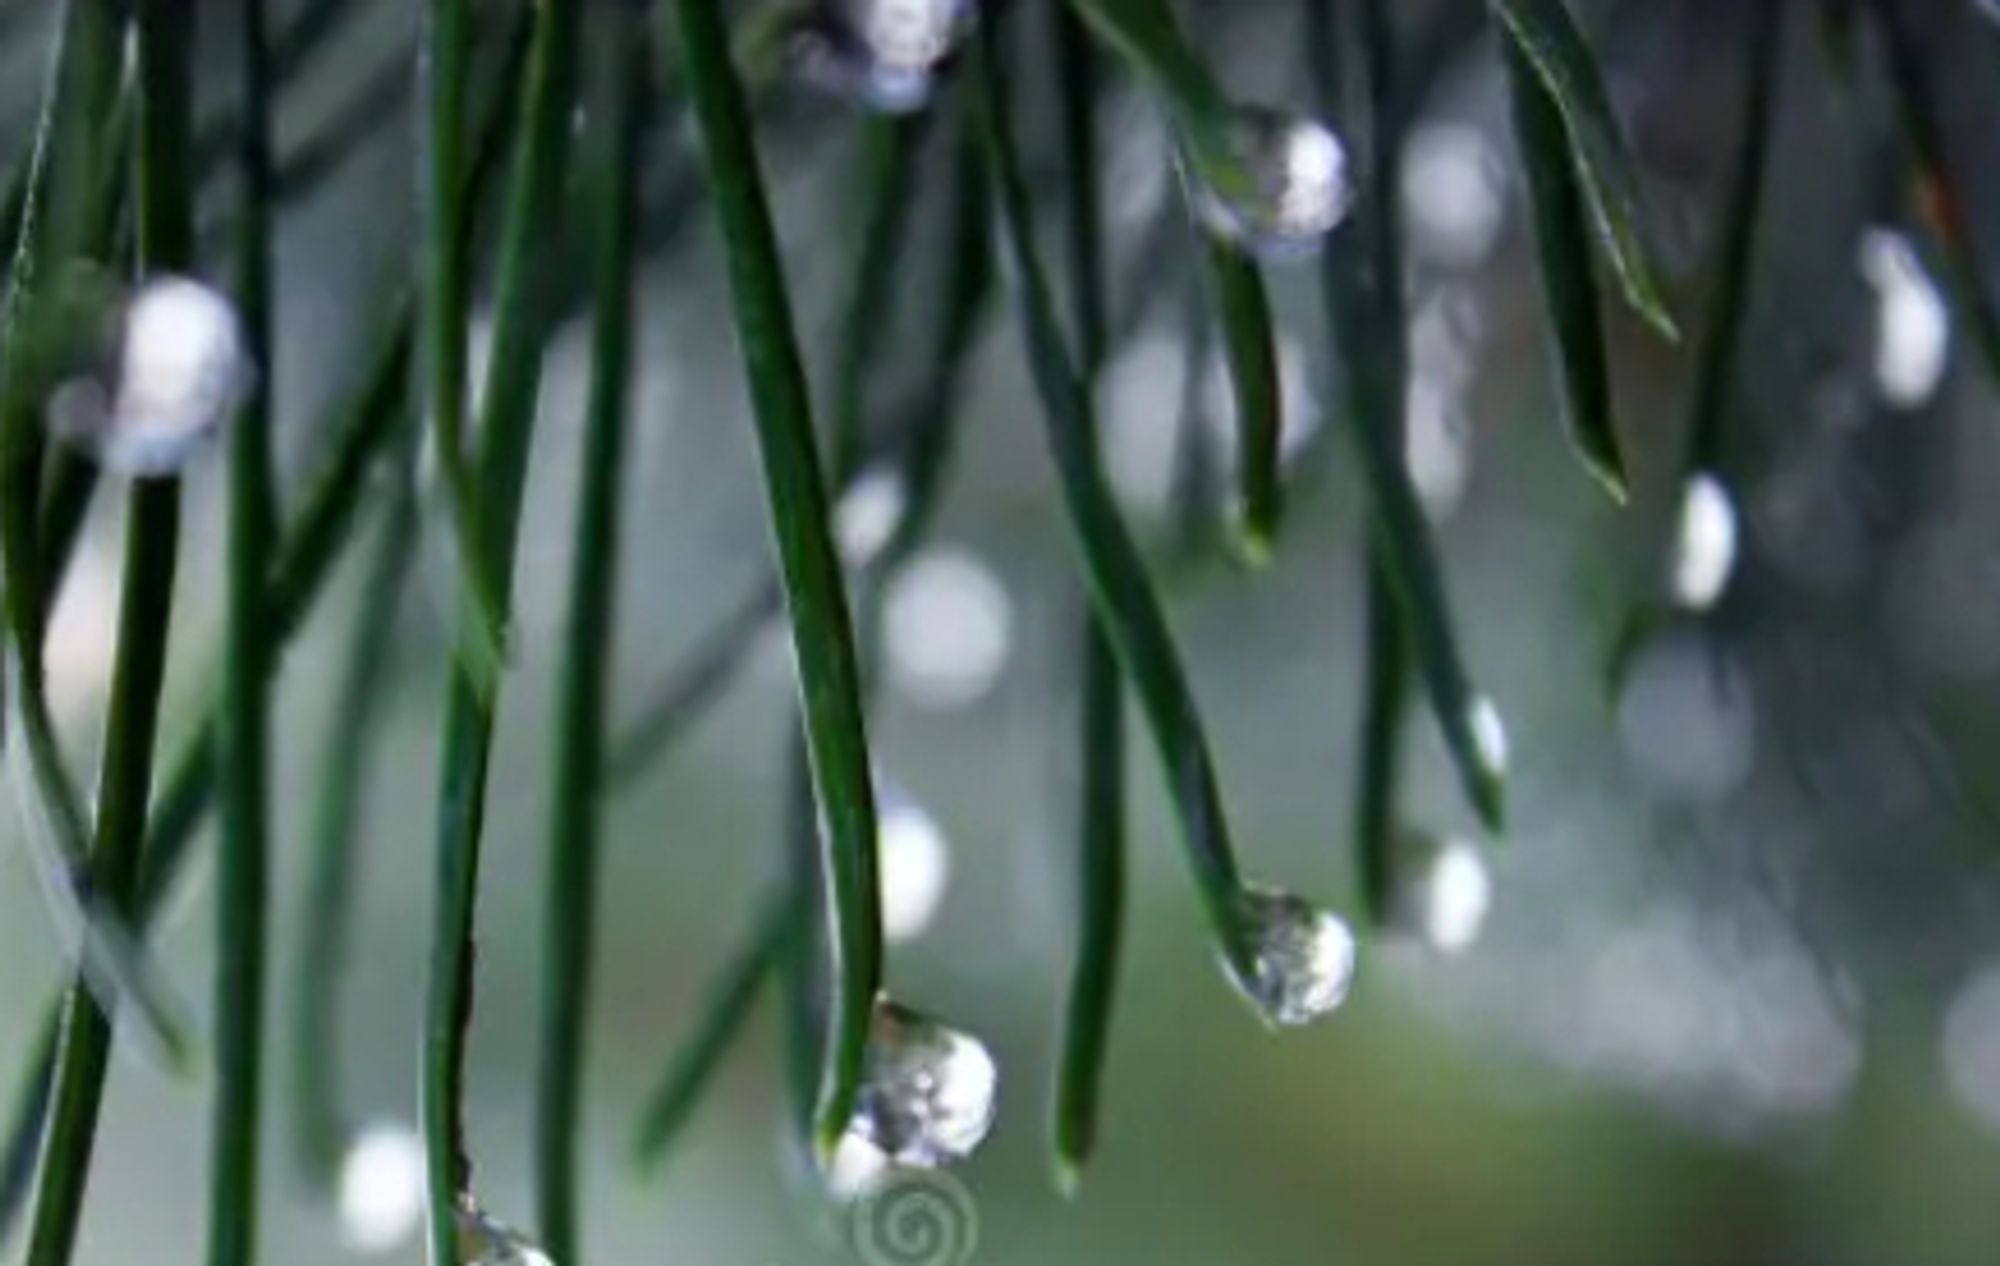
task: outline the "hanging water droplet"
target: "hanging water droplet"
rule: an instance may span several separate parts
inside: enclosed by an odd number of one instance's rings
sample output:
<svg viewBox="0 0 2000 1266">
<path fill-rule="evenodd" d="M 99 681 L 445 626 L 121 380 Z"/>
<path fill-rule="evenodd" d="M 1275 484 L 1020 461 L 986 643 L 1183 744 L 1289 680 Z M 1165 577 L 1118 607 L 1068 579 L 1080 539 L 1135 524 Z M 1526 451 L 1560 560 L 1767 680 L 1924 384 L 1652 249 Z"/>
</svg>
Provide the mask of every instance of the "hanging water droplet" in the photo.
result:
<svg viewBox="0 0 2000 1266">
<path fill-rule="evenodd" d="M 866 1070 L 850 1132 L 879 1149 L 890 1161 L 907 1166 L 933 1167 L 965 1158 L 981 1144 L 993 1124 L 999 1073 L 989 1050 L 975 1038 L 942 1025 L 921 1014 L 883 999 L 877 1002 L 872 1020 Z"/>
<path fill-rule="evenodd" d="M 790 56 L 800 76 L 840 95 L 886 113 L 909 113 L 923 108 L 930 101 L 938 69 L 968 29 L 974 9 L 971 0 L 822 0 L 796 17 L 789 33 Z"/>
<path fill-rule="evenodd" d="M 1705 610 L 1713 606 L 1727 588 L 1738 554 L 1738 522 L 1736 508 L 1726 487 L 1712 474 L 1700 471 L 1690 478 L 1683 494 L 1670 562 L 1670 584 L 1675 601 L 1689 610 Z"/>
<path fill-rule="evenodd" d="M 459 1197 L 455 1214 L 459 1256 L 463 1266 L 553 1266 L 552 1259 L 523 1234 L 490 1217 L 468 1193 Z"/>
<path fill-rule="evenodd" d="M 1260 107 L 1239 107 L 1228 131 L 1227 145 L 1250 183 L 1248 189 L 1222 189 L 1206 181 L 1197 181 L 1196 207 L 1205 224 L 1216 234 L 1243 243 L 1265 258 L 1284 259 L 1311 253 L 1344 217 L 1354 196 L 1345 150 L 1334 132 L 1315 119 Z"/>
<path fill-rule="evenodd" d="M 1270 1024 L 1288 1027 L 1305 1025 L 1336 1009 L 1348 994 L 1355 970 L 1356 941 L 1345 921 L 1293 894 L 1250 886 L 1242 894 L 1242 915 L 1252 947 L 1254 975 L 1247 977 L 1231 969 L 1231 978 Z"/>
<path fill-rule="evenodd" d="M 355 1135 L 342 1162 L 338 1192 L 338 1207 L 344 1240 L 355 1250 L 373 1254 L 386 1253 L 405 1243 L 416 1232 L 424 1210 L 424 1160 L 421 1138 L 405 1124 L 384 1121 L 367 1127 Z"/>
<path fill-rule="evenodd" d="M 47 408 L 49 426 L 60 438 L 88 447 L 103 467 L 137 477 L 168 475 L 181 468 L 209 440 L 228 413 L 238 404 L 253 374 L 234 309 L 226 297 L 207 285 L 184 277 L 166 276 L 144 283 L 124 302 L 112 348 L 99 367 L 66 380 L 51 394 Z"/>
<path fill-rule="evenodd" d="M 1504 722 L 1496 706 L 1489 697 L 1479 696 L 1472 701 L 1467 714 L 1467 722 L 1476 754 L 1485 770 L 1496 776 L 1506 773 L 1510 757 L 1510 742 Z"/>
<path fill-rule="evenodd" d="M 1408 832 L 1399 840 L 1396 861 L 1396 887 L 1392 913 L 1393 922 L 1443 954 L 1456 954 L 1468 948 L 1479 936 L 1492 903 L 1492 876 L 1484 856 L 1474 841 L 1456 837 L 1440 837 L 1421 832 Z"/>
</svg>

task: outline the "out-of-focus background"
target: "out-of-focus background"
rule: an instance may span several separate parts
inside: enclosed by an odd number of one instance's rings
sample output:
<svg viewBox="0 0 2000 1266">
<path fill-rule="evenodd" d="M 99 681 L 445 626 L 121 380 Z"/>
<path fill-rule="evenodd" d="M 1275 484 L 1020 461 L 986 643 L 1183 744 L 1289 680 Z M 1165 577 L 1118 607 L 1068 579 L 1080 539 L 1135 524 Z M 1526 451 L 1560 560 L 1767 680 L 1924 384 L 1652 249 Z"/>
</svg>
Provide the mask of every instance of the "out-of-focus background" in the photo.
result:
<svg viewBox="0 0 2000 1266">
<path fill-rule="evenodd" d="M 1991 1262 L 2000 1221 L 2000 788 L 1992 777 L 2000 705 L 2000 399 L 1960 328 L 1919 222 L 1878 36 L 1864 18 L 1844 46 L 1822 24 L 1841 4 L 1786 0 L 1784 76 L 1721 489 L 1684 533 L 1681 450 L 1693 346 L 1667 347 L 1607 302 L 1635 501 L 1612 508 L 1563 451 L 1499 66 L 1475 0 L 1396 5 L 1409 95 L 1401 210 L 1409 251 L 1411 464 L 1436 522 L 1465 651 L 1512 734 L 1512 830 L 1453 882 L 1460 934 L 1364 939 L 1354 996 L 1318 1027 L 1273 1036 L 1232 993 L 1214 963 L 1147 743 L 1132 731 L 1134 892 L 1098 1158 L 1073 1201 L 1055 1193 L 1046 1160 L 1051 1059 L 1071 944 L 1075 577 L 1013 326 L 993 315 L 965 391 L 962 444 L 933 541 L 887 599 L 876 760 L 912 804 L 886 846 L 896 992 L 991 1041 L 1004 1078 L 996 1136 L 961 1175 L 978 1211 L 977 1263 L 1193 1263 L 1936 1264 Z M 1360 684 L 1362 496 L 1338 425 L 1313 263 L 1273 269 L 1296 427 L 1293 518 L 1268 572 L 1172 561 L 1174 476 L 1187 412 L 1226 442 L 1228 403 L 1206 351 L 1191 357 L 1176 182 L 1157 113 L 1119 76 L 1102 109 L 1124 331 L 1102 389 L 1110 468 L 1160 567 L 1250 872 L 1357 916 L 1349 800 Z M 789 664 L 770 636 L 713 716 L 611 804 L 589 1067 L 585 1254 L 592 1260 L 795 1266 L 853 1260 L 846 1214 L 815 1195 L 787 1141 L 776 1006 L 766 1003 L 668 1167 L 643 1181 L 624 1162 L 639 1108 L 780 865 Z M 404 604 L 361 832 L 360 912 L 336 1053 L 346 1105 L 376 1146 L 347 1207 L 297 1175 L 287 1062 L 272 1081 L 265 1254 L 292 1264 L 421 1260 L 395 1228 L 401 1136 L 413 1117 L 446 621 L 427 577 Z M 629 715 L 763 571 L 764 512 L 711 225 L 702 212 L 645 270 L 642 399 L 632 432 L 615 698 Z M 520 568 L 519 629 L 490 801 L 470 1104 L 480 1189 L 497 1215 L 525 1222 L 555 649 L 568 564 L 586 329 L 572 321 L 552 351 Z M 1645 204 L 1683 326 L 1697 331 L 1740 117 L 1747 6 L 1718 0 L 1579 3 L 1643 171 Z M 288 470 L 309 465 L 321 406 L 351 382 L 412 239 L 410 121 L 401 111 L 282 227 L 277 386 Z M 206 1094 L 135 1057 L 115 1066 L 78 1261 L 192 1261 L 201 1248 Z M 766 156 L 806 344 L 823 382 L 853 242 L 856 115 L 802 89 L 766 103 Z M 306 825 L 359 569 L 348 565 L 284 668 L 273 1041 L 288 1036 Z M 1976 0 L 1911 0 L 1977 233 L 2000 251 L 2000 19 Z M 61 603 L 50 658 L 78 765 L 93 761 L 116 600 L 114 498 L 105 498 Z M 1184 8 L 1228 86 L 1248 99 L 1307 106 L 1297 4 L 1214 0 Z M 0 847 L 0 1068 L 11 1087 L 61 970 L 25 859 Z M 354 0 L 355 15 L 284 95 L 283 134 L 294 145 L 411 47 L 418 5 Z M 194 473 L 167 733 L 184 732 L 212 674 L 221 598 L 218 469 Z M 947 165 L 934 151 L 917 194 L 920 230 L 884 359 L 886 400 L 924 347 Z M 0 143 L 23 146 L 55 5 L 0 0 Z M 1413 719 L 1403 814 L 1413 828 L 1476 841 L 1427 717 Z M 211 922 L 201 866 L 160 939 L 172 976 L 198 1016 L 206 1007 Z M 1631 613 L 1679 595 L 1687 609 L 1616 654 Z M 664 171 L 688 142 L 677 130 L 648 159 Z M 1031 112 L 1044 65 L 1017 68 Z"/>
</svg>

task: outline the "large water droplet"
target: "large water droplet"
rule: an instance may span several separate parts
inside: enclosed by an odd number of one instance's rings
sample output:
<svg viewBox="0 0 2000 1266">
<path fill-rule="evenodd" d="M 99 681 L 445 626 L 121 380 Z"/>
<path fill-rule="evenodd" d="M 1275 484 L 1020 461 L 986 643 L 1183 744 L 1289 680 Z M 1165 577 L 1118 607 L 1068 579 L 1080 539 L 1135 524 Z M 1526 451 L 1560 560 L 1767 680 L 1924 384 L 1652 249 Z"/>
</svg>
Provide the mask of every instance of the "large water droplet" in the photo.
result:
<svg viewBox="0 0 2000 1266">
<path fill-rule="evenodd" d="M 999 1070 L 988 1050 L 979 1040 L 887 1000 L 878 1000 L 872 1022 L 866 1069 L 851 1132 L 879 1149 L 889 1160 L 902 1165 L 932 1167 L 965 1158 L 985 1140 L 995 1117 Z"/>
<path fill-rule="evenodd" d="M 801 77 L 883 113 L 907 113 L 923 108 L 931 98 L 938 69 L 968 29 L 974 9 L 971 0 L 822 0 L 797 18 L 789 36 L 792 59 Z"/>
<path fill-rule="evenodd" d="M 1227 144 L 1248 177 L 1251 187 L 1241 190 L 1221 190 L 1206 182 L 1197 182 L 1196 206 L 1205 224 L 1215 233 L 1243 243 L 1265 258 L 1284 259 L 1311 253 L 1343 218 L 1352 202 L 1353 190 L 1345 150 L 1334 132 L 1315 119 L 1260 107 L 1239 107 L 1228 132 Z"/>
<path fill-rule="evenodd" d="M 1349 992 L 1355 970 L 1356 940 L 1347 925 L 1338 917 L 1293 894 L 1251 886 L 1242 893 L 1242 914 L 1252 946 L 1254 975 L 1247 977 L 1231 968 L 1231 978 L 1271 1024 L 1289 1027 L 1307 1024 L 1337 1008 Z"/>
<path fill-rule="evenodd" d="M 926 551 L 903 568 L 890 585 L 885 598 L 883 635 L 889 679 L 900 692 L 921 706 L 942 710 L 965 706 L 979 700 L 993 688 L 1011 652 L 1014 625 L 1012 601 L 1000 581 L 980 558 L 958 548 L 939 547 Z"/>
<path fill-rule="evenodd" d="M 1699 472 L 1690 478 L 1683 494 L 1670 562 L 1670 584 L 1675 601 L 1689 610 L 1705 610 L 1715 605 L 1727 587 L 1738 555 L 1738 516 L 1729 492 L 1719 479 L 1707 472 Z"/>
<path fill-rule="evenodd" d="M 212 436 L 228 413 L 238 404 L 253 375 L 233 305 L 215 289 L 186 277 L 165 276 L 146 282 L 125 301 L 113 346 L 103 368 L 68 379 L 53 392 L 48 403 L 49 425 L 60 438 L 88 447 L 104 467 L 131 476 L 160 476 L 179 470 Z"/>
<path fill-rule="evenodd" d="M 1456 954 L 1470 947 L 1479 936 L 1492 903 L 1492 877 L 1485 858 L 1474 841 L 1456 837 L 1440 837 L 1412 831 L 1399 840 L 1396 862 L 1396 885 L 1392 915 L 1394 922 L 1442 954 Z"/>
<path fill-rule="evenodd" d="M 456 1228 L 461 1266 L 554 1266 L 548 1255 L 522 1233 L 494 1219 L 470 1195 L 460 1195 L 456 1211 Z"/>
<path fill-rule="evenodd" d="M 339 1178 L 338 1207 L 343 1237 L 352 1248 L 365 1253 L 383 1254 L 404 1244 L 417 1230 L 424 1210 L 424 1160 L 421 1139 L 412 1129 L 400 1123 L 386 1122 L 369 1125 L 355 1136 L 344 1158 Z"/>
</svg>

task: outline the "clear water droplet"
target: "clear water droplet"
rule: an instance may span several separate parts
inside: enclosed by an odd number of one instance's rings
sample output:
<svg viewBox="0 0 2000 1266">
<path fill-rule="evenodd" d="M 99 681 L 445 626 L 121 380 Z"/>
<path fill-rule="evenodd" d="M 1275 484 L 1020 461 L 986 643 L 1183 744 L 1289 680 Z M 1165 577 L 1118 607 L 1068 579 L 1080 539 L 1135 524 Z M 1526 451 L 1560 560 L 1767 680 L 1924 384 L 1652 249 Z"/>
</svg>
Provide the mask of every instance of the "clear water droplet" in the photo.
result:
<svg viewBox="0 0 2000 1266">
<path fill-rule="evenodd" d="M 47 415 L 49 426 L 60 438 L 87 447 L 105 468 L 136 477 L 168 475 L 180 469 L 210 440 L 226 416 L 240 401 L 254 374 L 233 305 L 219 291 L 187 277 L 165 276 L 144 283 L 123 303 L 112 348 L 97 369 L 68 379 L 51 394 Z"/>
<path fill-rule="evenodd" d="M 1510 754 L 1510 742 L 1504 722 L 1494 702 L 1489 697 L 1479 696 L 1472 701 L 1467 714 L 1467 722 L 1478 759 L 1487 771 L 1497 776 L 1505 773 L 1509 766 Z"/>
<path fill-rule="evenodd" d="M 848 1131 L 878 1149 L 889 1161 L 906 1166 L 933 1167 L 965 1158 L 981 1144 L 994 1124 L 999 1074 L 991 1054 L 981 1041 L 885 999 L 876 1002 L 866 1066 L 855 1117 Z"/>
<path fill-rule="evenodd" d="M 929 104 L 939 68 L 969 28 L 974 9 L 971 0 L 823 0 L 797 17 L 789 35 L 792 61 L 802 78 L 884 113 L 910 113 Z"/>
<path fill-rule="evenodd" d="M 553 1266 L 552 1259 L 522 1233 L 489 1216 L 470 1195 L 460 1195 L 456 1211 L 456 1226 L 459 1254 L 463 1266 Z"/>
<path fill-rule="evenodd" d="M 424 1160 L 421 1140 L 413 1129 L 399 1122 L 382 1122 L 368 1126 L 355 1135 L 342 1162 L 338 1191 L 338 1207 L 343 1237 L 351 1248 L 369 1254 L 384 1254 L 406 1243 L 418 1228 L 424 1209 Z"/>
<path fill-rule="evenodd" d="M 1441 837 L 1422 832 L 1408 832 L 1399 840 L 1396 864 L 1396 887 L 1392 915 L 1394 923 L 1442 954 L 1458 954 L 1471 946 L 1479 937 L 1492 903 L 1493 878 L 1483 853 L 1473 841 L 1457 837 Z"/>
<path fill-rule="evenodd" d="M 1676 526 L 1669 578 L 1674 600 L 1686 609 L 1700 611 L 1712 607 L 1726 590 L 1737 560 L 1739 535 L 1737 510 L 1727 488 L 1716 476 L 1706 471 L 1694 474 L 1686 484 Z"/>
<path fill-rule="evenodd" d="M 1288 1028 L 1308 1024 L 1337 1008 L 1349 993 L 1356 966 L 1356 940 L 1345 921 L 1293 894 L 1251 886 L 1242 893 L 1243 915 L 1252 944 L 1254 975 L 1247 978 L 1231 969 L 1231 978 L 1270 1023 Z"/>
<path fill-rule="evenodd" d="M 1312 253 L 1345 216 L 1354 194 L 1345 148 L 1331 129 L 1313 118 L 1260 107 L 1239 107 L 1228 131 L 1227 144 L 1249 178 L 1250 188 L 1241 191 L 1223 190 L 1197 180 L 1196 206 L 1205 224 L 1215 233 L 1242 243 L 1266 259 L 1287 259 Z"/>
</svg>

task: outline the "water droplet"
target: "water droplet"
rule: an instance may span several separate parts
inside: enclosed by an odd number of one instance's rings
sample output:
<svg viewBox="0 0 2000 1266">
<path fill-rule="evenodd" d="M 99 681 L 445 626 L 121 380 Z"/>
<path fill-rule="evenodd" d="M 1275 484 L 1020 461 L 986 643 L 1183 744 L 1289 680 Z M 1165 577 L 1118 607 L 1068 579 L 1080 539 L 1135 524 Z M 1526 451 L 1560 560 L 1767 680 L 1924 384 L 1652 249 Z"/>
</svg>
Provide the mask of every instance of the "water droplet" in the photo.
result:
<svg viewBox="0 0 2000 1266">
<path fill-rule="evenodd" d="M 1701 471 L 1690 478 L 1684 490 L 1670 562 L 1670 585 L 1675 602 L 1691 610 L 1707 610 L 1719 600 L 1731 579 L 1738 553 L 1738 515 L 1728 490 L 1715 475 Z"/>
<path fill-rule="evenodd" d="M 1243 915 L 1252 944 L 1254 976 L 1246 977 L 1232 970 L 1230 977 L 1271 1024 L 1289 1027 L 1307 1024 L 1337 1008 L 1349 992 L 1355 970 L 1356 940 L 1347 925 L 1338 917 L 1293 894 L 1253 887 L 1242 892 Z"/>
<path fill-rule="evenodd" d="M 1428 518 L 1435 523 L 1445 521 L 1461 502 L 1471 475 L 1471 426 L 1458 396 L 1430 377 L 1412 377 L 1406 395 L 1405 461 Z"/>
<path fill-rule="evenodd" d="M 898 574 L 885 597 L 883 633 L 891 682 L 915 703 L 935 709 L 950 709 L 974 703 L 990 691 L 1007 662 L 1013 639 L 1013 607 L 1005 588 L 981 559 L 958 548 L 935 548 L 919 556 Z"/>
<path fill-rule="evenodd" d="M 456 1211 L 458 1250 L 463 1266 L 554 1266 L 549 1256 L 522 1233 L 494 1219 L 484 1211 L 470 1195 L 460 1195 Z"/>
<path fill-rule="evenodd" d="M 802 77 L 840 95 L 886 113 L 909 113 L 923 108 L 931 98 L 938 69 L 968 29 L 974 8 L 970 0 L 822 0 L 797 18 L 789 34 L 793 63 Z"/>
<path fill-rule="evenodd" d="M 421 1138 L 401 1122 L 380 1122 L 364 1128 L 352 1141 L 342 1163 L 338 1191 L 338 1210 L 345 1243 L 357 1251 L 373 1254 L 387 1253 L 408 1241 L 418 1228 L 424 1209 L 424 1159 Z"/>
<path fill-rule="evenodd" d="M 1393 913 L 1394 922 L 1443 954 L 1456 954 L 1470 947 L 1478 938 L 1491 907 L 1493 882 L 1486 859 L 1477 845 L 1471 840 L 1410 832 L 1398 842 L 1397 885 Z"/>
<path fill-rule="evenodd" d="M 907 491 L 901 478 L 891 469 L 870 468 L 862 473 L 840 498 L 835 515 L 835 533 L 842 562 L 850 568 L 861 568 L 871 564 L 892 538 L 907 506 Z"/>
<path fill-rule="evenodd" d="M 209 286 L 184 277 L 166 276 L 145 283 L 127 299 L 119 317 L 114 345 L 104 368 L 68 379 L 52 393 L 48 406 L 48 424 L 60 438 L 88 447 L 104 467 L 130 476 L 160 476 L 179 470 L 212 436 L 228 413 L 238 404 L 253 374 L 235 312 L 227 298 Z"/>
<path fill-rule="evenodd" d="M 1198 180 L 1196 207 L 1212 232 L 1243 243 L 1267 259 L 1294 258 L 1317 250 L 1325 236 L 1341 221 L 1352 202 L 1353 192 L 1345 150 L 1337 136 L 1323 123 L 1307 117 L 1259 107 L 1239 107 L 1226 142 L 1248 176 L 1252 187 L 1240 193 L 1220 190 Z"/>
<path fill-rule="evenodd" d="M 1876 293 L 1877 307 L 1874 373 L 1882 397 L 1893 406 L 1906 409 L 1920 408 L 1935 394 L 1945 368 L 1950 338 L 1950 314 L 1943 296 L 1905 234 L 1875 228 L 1862 236 L 1859 268 Z"/>
<path fill-rule="evenodd" d="M 946 837 L 936 820 L 925 808 L 893 785 L 883 780 L 877 793 L 880 804 L 878 840 L 883 930 L 890 942 L 904 942 L 921 934 L 932 922 L 944 896 L 950 871 L 950 855 Z"/>
<path fill-rule="evenodd" d="M 887 1000 L 878 1000 L 873 1018 L 865 1073 L 851 1132 L 877 1148 L 889 1161 L 908 1166 L 933 1167 L 962 1159 L 976 1149 L 991 1130 L 996 1108 L 998 1069 L 988 1049 L 976 1039 Z"/>
<path fill-rule="evenodd" d="M 1478 759 L 1487 771 L 1497 776 L 1506 773 L 1510 758 L 1510 742 L 1504 722 L 1496 706 L 1489 697 L 1481 696 L 1475 698 L 1468 709 L 1467 722 Z"/>
<path fill-rule="evenodd" d="M 1477 127 L 1455 122 L 1425 124 L 1410 136 L 1403 161 L 1400 194 L 1402 218 L 1409 227 L 1412 249 L 1421 257 L 1448 268 L 1470 268 L 1488 257 L 1498 239 L 1505 213 L 1505 168 L 1493 146 Z"/>
</svg>

